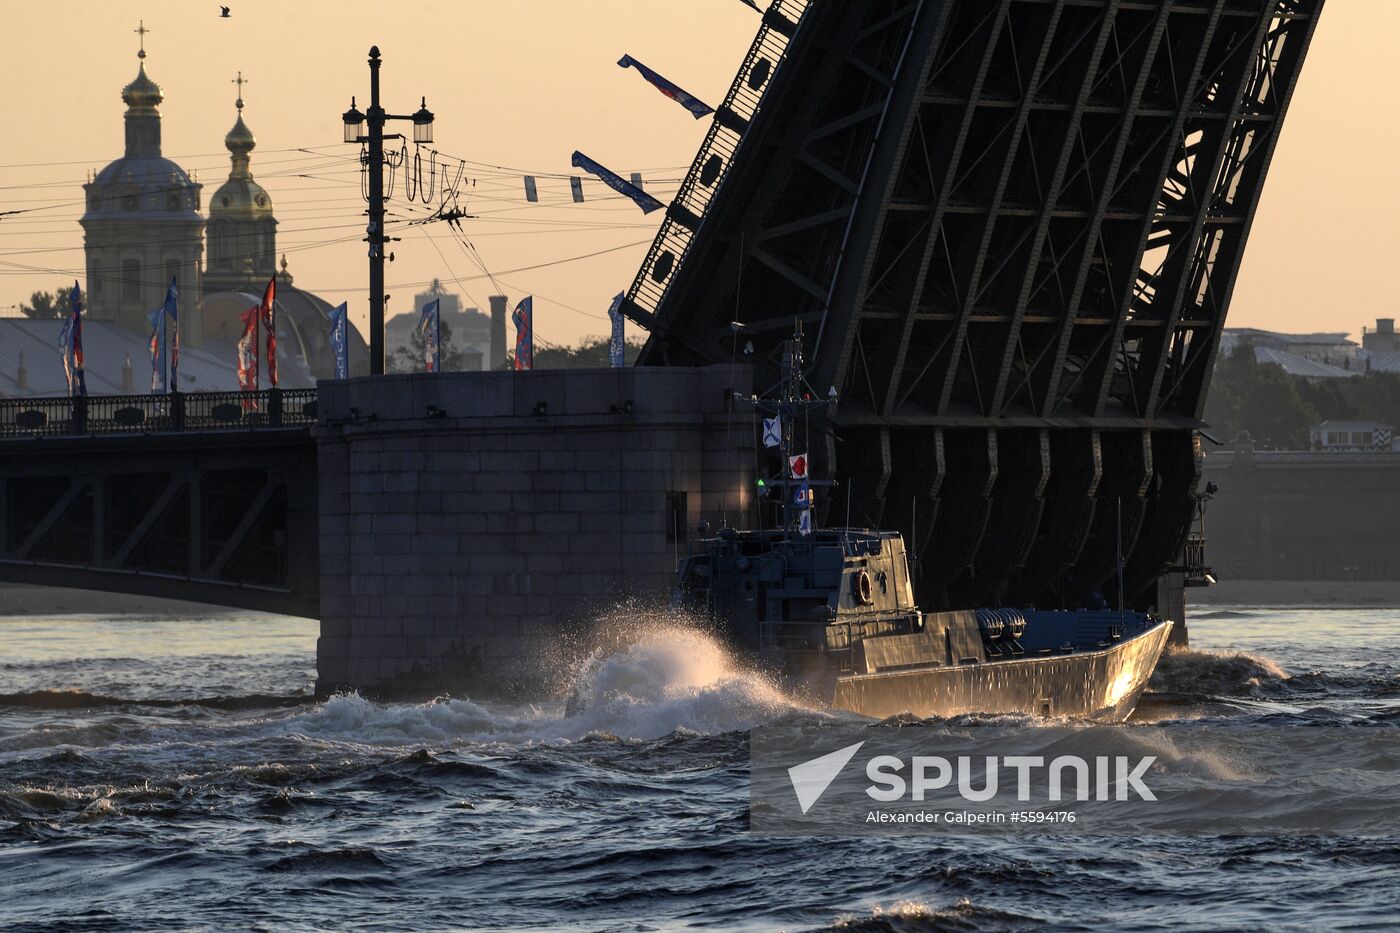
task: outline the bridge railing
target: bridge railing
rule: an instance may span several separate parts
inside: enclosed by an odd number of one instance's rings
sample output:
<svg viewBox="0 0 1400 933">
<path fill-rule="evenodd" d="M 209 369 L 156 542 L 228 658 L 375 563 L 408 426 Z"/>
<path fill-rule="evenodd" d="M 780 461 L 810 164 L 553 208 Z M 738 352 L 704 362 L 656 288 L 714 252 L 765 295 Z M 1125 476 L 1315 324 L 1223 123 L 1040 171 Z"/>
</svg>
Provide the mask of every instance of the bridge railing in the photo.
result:
<svg viewBox="0 0 1400 933">
<path fill-rule="evenodd" d="M 648 317 L 654 316 L 714 197 L 727 176 L 748 127 L 758 111 L 771 78 L 778 68 L 811 0 L 776 0 L 770 7 L 736 77 L 719 109 L 628 293 L 628 307 L 639 309 Z"/>
<path fill-rule="evenodd" d="M 313 389 L 270 389 L 254 392 L 175 393 L 163 395 L 137 395 L 0 399 L 0 439 L 38 437 L 151 434 L 155 433 L 237 431 L 299 427 L 313 425 L 317 418 L 317 391 Z"/>
</svg>

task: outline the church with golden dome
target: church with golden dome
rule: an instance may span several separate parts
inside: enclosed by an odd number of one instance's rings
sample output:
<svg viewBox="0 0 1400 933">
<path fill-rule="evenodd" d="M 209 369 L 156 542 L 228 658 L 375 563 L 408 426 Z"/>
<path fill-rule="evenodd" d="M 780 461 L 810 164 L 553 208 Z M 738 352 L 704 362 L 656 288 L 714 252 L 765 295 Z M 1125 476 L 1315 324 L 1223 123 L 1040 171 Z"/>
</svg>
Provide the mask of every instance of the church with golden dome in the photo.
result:
<svg viewBox="0 0 1400 933">
<path fill-rule="evenodd" d="M 88 331 L 99 342 L 109 328 L 119 344 L 134 336 L 139 349 L 149 334 L 148 314 L 163 303 L 167 284 L 175 277 L 179 289 L 182 377 L 206 368 L 205 385 L 181 387 L 207 390 L 236 388 L 235 345 L 243 330 L 238 316 L 259 302 L 268 278 L 277 278 L 278 366 L 281 385 L 288 388 L 314 385 L 316 380 L 334 377 L 334 360 L 329 339 L 331 303 L 295 286 L 285 257 L 278 263 L 273 197 L 253 176 L 252 155 L 258 141 L 244 119 L 243 78 L 239 73 L 235 122 L 223 140 L 230 155 L 229 175 L 204 205 L 201 184 L 161 152 L 161 87 L 147 74 L 143 40 L 136 77 L 121 90 L 125 106 L 125 155 L 94 174 L 85 186 L 85 211 L 80 221 L 84 234 Z M 368 372 L 368 347 L 352 323 L 349 343 L 351 375 Z M 89 372 L 102 361 L 89 352 Z"/>
</svg>

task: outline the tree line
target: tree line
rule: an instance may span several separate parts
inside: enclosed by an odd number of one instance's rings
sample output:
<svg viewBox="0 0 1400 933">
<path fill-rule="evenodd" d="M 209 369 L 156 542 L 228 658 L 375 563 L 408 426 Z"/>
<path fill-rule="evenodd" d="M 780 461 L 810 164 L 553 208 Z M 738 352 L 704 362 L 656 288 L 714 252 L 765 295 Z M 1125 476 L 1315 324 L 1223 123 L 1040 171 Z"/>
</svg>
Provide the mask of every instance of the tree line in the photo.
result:
<svg viewBox="0 0 1400 933">
<path fill-rule="evenodd" d="M 1369 372 L 1349 378 L 1311 379 L 1292 376 L 1276 363 L 1258 363 L 1253 346 L 1243 342 L 1218 362 L 1207 398 L 1205 419 L 1212 434 L 1227 444 L 1242 430 L 1249 432 L 1259 446 L 1300 449 L 1311 447 L 1311 429 L 1324 420 L 1370 420 L 1393 426 L 1400 422 L 1400 374 Z"/>
</svg>

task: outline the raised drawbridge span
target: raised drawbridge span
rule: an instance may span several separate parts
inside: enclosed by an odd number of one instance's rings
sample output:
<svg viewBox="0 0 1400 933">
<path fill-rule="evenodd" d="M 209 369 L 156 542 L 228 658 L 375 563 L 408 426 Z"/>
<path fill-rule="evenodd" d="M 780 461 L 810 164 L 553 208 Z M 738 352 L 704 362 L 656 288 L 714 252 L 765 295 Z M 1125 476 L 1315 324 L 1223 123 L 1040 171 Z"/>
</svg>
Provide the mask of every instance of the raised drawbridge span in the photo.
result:
<svg viewBox="0 0 1400 933">
<path fill-rule="evenodd" d="M 811 384 L 835 387 L 841 400 L 811 454 L 838 482 L 826 505 L 834 522 L 849 503 L 854 522 L 901 529 L 915 544 L 919 600 L 925 606 L 1116 602 L 1119 553 L 1127 602 L 1154 605 L 1157 580 L 1180 562 L 1200 473 L 1199 422 L 1229 301 L 1274 148 L 1323 0 L 777 0 L 772 6 L 624 302 L 625 313 L 651 333 L 643 363 L 688 366 L 752 358 L 762 378 L 776 378 L 783 339 L 800 319 L 809 338 Z"/>
</svg>

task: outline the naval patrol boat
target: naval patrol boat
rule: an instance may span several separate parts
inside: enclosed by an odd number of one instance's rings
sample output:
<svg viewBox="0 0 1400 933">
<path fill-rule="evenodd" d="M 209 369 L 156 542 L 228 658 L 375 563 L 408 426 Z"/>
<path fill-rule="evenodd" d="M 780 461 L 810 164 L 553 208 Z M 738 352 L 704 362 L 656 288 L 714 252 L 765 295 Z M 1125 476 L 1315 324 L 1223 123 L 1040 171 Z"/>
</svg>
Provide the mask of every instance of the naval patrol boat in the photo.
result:
<svg viewBox="0 0 1400 933">
<path fill-rule="evenodd" d="M 801 376 L 801 327 L 784 349 L 784 375 L 778 400 L 747 399 L 764 412 L 765 443 L 780 449 L 784 475 L 764 482 L 783 494 L 781 527 L 754 532 L 726 528 L 697 542 L 679 564 L 674 606 L 708 623 L 731 644 L 796 689 L 832 707 L 879 718 L 908 713 L 924 718 L 969 713 L 1013 713 L 1119 721 L 1130 717 L 1159 660 L 1173 623 L 1139 612 L 1093 609 L 1047 611 L 1023 608 L 986 608 L 924 613 L 916 606 L 905 543 L 898 533 L 870 529 L 813 527 L 811 488 L 804 455 L 791 453 L 803 409 L 813 404 Z"/>
</svg>

